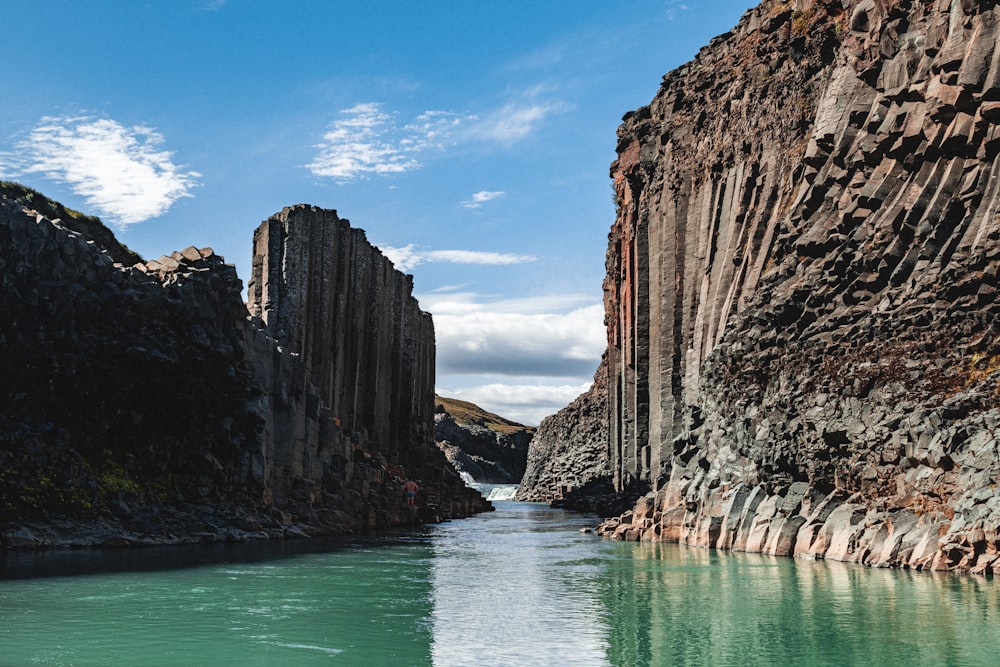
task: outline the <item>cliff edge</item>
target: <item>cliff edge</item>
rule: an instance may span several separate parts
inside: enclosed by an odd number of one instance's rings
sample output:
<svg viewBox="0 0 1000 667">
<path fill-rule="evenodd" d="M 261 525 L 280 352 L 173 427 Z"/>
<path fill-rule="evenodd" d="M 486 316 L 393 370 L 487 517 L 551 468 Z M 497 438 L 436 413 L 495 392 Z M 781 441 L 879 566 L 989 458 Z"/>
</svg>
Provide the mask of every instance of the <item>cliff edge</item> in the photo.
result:
<svg viewBox="0 0 1000 667">
<path fill-rule="evenodd" d="M 667 75 L 651 105 L 626 115 L 619 131 L 618 157 L 611 169 L 619 207 L 609 238 L 605 300 L 608 335 L 609 473 L 618 489 L 640 480 L 651 486 L 633 510 L 602 525 L 601 533 L 624 539 L 669 540 L 736 550 L 852 561 L 871 565 L 992 572 L 1000 560 L 1000 437 L 1000 344 L 997 337 L 996 273 L 1000 267 L 1000 11 L 995 4 L 960 0 L 765 1 L 685 65 Z"/>
</svg>

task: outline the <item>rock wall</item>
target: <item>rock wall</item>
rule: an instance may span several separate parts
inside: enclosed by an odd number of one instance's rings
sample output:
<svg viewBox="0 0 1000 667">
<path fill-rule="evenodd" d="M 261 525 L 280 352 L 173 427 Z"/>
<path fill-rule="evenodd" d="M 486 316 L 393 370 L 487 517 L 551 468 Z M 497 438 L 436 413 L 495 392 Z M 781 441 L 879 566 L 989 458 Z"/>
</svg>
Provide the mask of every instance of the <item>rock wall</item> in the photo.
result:
<svg viewBox="0 0 1000 667">
<path fill-rule="evenodd" d="M 603 533 L 625 538 L 677 540 L 699 545 L 899 566 L 991 572 L 1000 558 L 1000 480 L 996 284 L 999 261 L 1000 151 L 1000 11 L 994 2 L 871 0 L 763 2 L 686 65 L 668 74 L 652 104 L 627 115 L 619 131 L 618 157 L 611 170 L 620 207 L 609 238 L 606 285 L 612 473 L 618 489 L 642 479 L 653 487 L 633 511 L 602 526 Z"/>
<path fill-rule="evenodd" d="M 493 484 L 518 484 L 524 475 L 529 445 L 535 429 L 525 427 L 504 432 L 498 432 L 482 424 L 460 423 L 440 405 L 435 417 L 434 437 L 438 447 L 457 471 L 467 473 L 476 483 Z"/>
<path fill-rule="evenodd" d="M 434 437 L 437 445 L 455 469 L 472 477 L 473 481 L 484 484 L 519 484 L 525 472 L 528 449 L 536 429 L 505 418 L 488 411 L 473 403 L 449 397 L 436 396 Z"/>
<path fill-rule="evenodd" d="M 254 235 L 253 274 L 248 285 L 248 309 L 280 347 L 301 358 L 306 368 L 305 379 L 318 389 L 318 399 L 331 410 L 333 419 L 347 432 L 363 434 L 373 449 L 396 461 L 408 453 L 412 442 L 433 442 L 435 357 L 434 330 L 431 315 L 422 311 L 412 293 L 412 277 L 400 273 L 380 251 L 368 243 L 363 230 L 353 228 L 334 211 L 305 206 L 286 208 L 261 224 Z"/>
<path fill-rule="evenodd" d="M 4 186 L 0 203 L 0 419 L 0 535 L 5 546 L 22 547 L 105 544 L 159 544 L 205 540 L 230 540 L 369 530 L 469 514 L 489 507 L 480 496 L 467 489 L 433 444 L 433 327 L 409 295 L 409 282 L 344 222 L 338 228 L 366 258 L 345 267 L 334 263 L 332 272 L 365 274 L 365 261 L 376 262 L 382 281 L 352 283 L 346 320 L 318 324 L 315 317 L 286 320 L 290 331 L 310 338 L 313 349 L 321 350 L 345 328 L 365 338 L 355 347 L 344 347 L 342 362 L 356 374 L 352 385 L 333 396 L 317 376 L 315 355 L 288 349 L 295 341 L 283 330 L 277 340 L 259 319 L 249 318 L 235 269 L 209 249 L 190 248 L 149 262 L 118 263 L 101 242 L 39 213 L 39 201 L 26 202 L 23 192 Z M 402 477 L 418 477 L 423 488 L 421 516 L 403 505 L 400 487 Z M 319 266 L 285 265 L 282 278 L 292 283 L 324 280 Z M 354 413 L 342 413 L 340 401 L 357 390 Z M 382 373 L 382 353 L 398 360 L 391 373 Z M 394 279 L 398 284 L 391 303 L 379 297 Z M 360 303 L 366 307 L 365 325 L 354 328 Z M 297 208 L 284 211 L 310 211 L 325 221 L 333 212 Z M 312 252 L 323 262 L 331 247 L 315 246 Z M 255 246 L 279 258 L 267 242 Z M 282 294 L 274 303 L 295 303 Z M 384 333 L 381 323 L 391 323 L 392 333 Z M 387 376 L 401 386 L 386 386 Z M 350 414 L 347 425 L 337 415 Z"/>
<path fill-rule="evenodd" d="M 596 374 L 591 388 L 559 412 L 544 419 L 540 425 L 528 451 L 526 470 L 515 496 L 517 500 L 537 502 L 561 501 L 574 490 L 587 489 L 593 494 L 595 485 L 610 482 L 607 367 L 603 362 Z"/>
</svg>

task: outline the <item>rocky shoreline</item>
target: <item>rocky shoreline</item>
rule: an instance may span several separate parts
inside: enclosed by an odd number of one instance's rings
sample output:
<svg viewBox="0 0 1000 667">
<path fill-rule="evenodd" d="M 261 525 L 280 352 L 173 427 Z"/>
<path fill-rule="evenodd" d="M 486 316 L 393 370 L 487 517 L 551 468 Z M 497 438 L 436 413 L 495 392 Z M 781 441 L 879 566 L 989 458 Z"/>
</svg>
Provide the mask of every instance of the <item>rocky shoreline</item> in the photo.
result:
<svg viewBox="0 0 1000 667">
<path fill-rule="evenodd" d="M 184 507 L 145 507 L 117 512 L 94 518 L 81 517 L 19 522 L 18 527 L 0 533 L 0 550 L 26 550 L 171 546 L 220 542 L 244 542 L 266 540 L 303 539 L 325 536 L 369 535 L 390 530 L 446 521 L 452 518 L 450 510 L 425 502 L 413 507 L 407 506 L 400 491 L 389 509 L 378 502 L 370 507 L 373 514 L 384 514 L 381 518 L 359 517 L 358 513 L 325 508 L 313 510 L 303 515 L 296 515 L 273 508 L 268 511 L 256 511 L 243 507 L 219 507 L 208 505 Z M 469 508 L 459 512 L 456 518 L 468 516 L 473 511 Z M 393 498 L 393 493 L 386 493 L 386 497 Z"/>
</svg>

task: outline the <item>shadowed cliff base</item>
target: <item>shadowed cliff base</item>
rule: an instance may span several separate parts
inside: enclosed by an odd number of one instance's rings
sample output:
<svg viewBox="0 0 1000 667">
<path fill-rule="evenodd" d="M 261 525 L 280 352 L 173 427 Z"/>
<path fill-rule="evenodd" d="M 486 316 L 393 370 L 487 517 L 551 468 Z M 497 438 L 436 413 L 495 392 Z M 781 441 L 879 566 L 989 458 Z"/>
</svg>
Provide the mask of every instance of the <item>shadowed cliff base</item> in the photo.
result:
<svg viewBox="0 0 1000 667">
<path fill-rule="evenodd" d="M 997 274 L 1000 267 L 1000 111 L 1000 11 L 993 2 L 861 0 L 768 1 L 749 11 L 732 31 L 714 39 L 693 61 L 666 75 L 653 103 L 626 115 L 619 131 L 618 158 L 611 168 L 619 209 L 609 237 L 606 280 L 608 468 L 616 490 L 642 479 L 653 489 L 631 512 L 603 524 L 602 533 L 622 539 L 675 540 L 696 545 L 892 566 L 992 573 L 1000 561 L 1000 436 Z M 550 438 L 544 422 L 534 442 Z"/>
<path fill-rule="evenodd" d="M 0 460 L 0 527 L 5 547 L 148 544 L 286 537 L 376 530 L 464 516 L 491 508 L 476 491 L 468 489 L 433 443 L 434 334 L 431 320 L 412 296 L 412 282 L 334 212 L 303 206 L 288 208 L 263 223 L 256 233 L 248 313 L 234 268 L 208 248 L 190 248 L 150 261 L 132 261 L 100 222 L 69 211 L 20 186 L 4 184 L 0 204 Z M 421 486 L 416 508 L 405 505 L 401 485 L 410 478 Z M 74 220 L 50 219 L 47 214 L 66 215 Z"/>
</svg>

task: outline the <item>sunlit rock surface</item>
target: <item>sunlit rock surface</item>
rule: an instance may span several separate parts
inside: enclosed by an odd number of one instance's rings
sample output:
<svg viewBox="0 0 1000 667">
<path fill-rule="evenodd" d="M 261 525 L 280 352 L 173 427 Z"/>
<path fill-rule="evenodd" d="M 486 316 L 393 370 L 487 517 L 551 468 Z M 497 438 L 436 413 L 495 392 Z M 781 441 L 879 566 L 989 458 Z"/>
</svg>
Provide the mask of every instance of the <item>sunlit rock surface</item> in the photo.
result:
<svg viewBox="0 0 1000 667">
<path fill-rule="evenodd" d="M 470 476 L 476 483 L 514 485 L 519 484 L 525 472 L 528 447 L 536 429 L 498 416 L 470 402 L 446 397 L 436 397 L 434 424 L 434 438 L 437 445 L 455 469 Z"/>
</svg>

